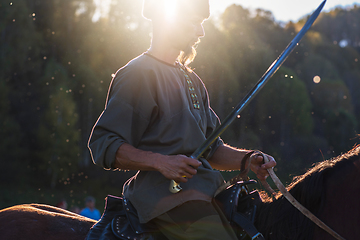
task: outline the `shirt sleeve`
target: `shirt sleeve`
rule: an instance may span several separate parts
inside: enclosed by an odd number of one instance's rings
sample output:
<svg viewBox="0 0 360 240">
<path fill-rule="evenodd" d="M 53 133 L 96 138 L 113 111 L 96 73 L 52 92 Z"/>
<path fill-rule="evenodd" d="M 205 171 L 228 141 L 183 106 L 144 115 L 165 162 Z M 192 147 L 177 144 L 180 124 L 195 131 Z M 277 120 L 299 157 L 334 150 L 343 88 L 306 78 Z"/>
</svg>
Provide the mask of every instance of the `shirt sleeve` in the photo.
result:
<svg viewBox="0 0 360 240">
<path fill-rule="evenodd" d="M 92 159 L 94 163 L 106 169 L 112 169 L 114 164 L 117 149 L 124 143 L 128 143 L 135 147 L 139 144 L 142 136 L 148 127 L 154 113 L 157 109 L 157 105 L 155 99 L 155 91 L 152 82 L 152 74 L 126 66 L 128 67 L 119 70 L 110 85 L 106 106 L 95 125 L 92 131 L 89 142 L 89 147 Z"/>
</svg>

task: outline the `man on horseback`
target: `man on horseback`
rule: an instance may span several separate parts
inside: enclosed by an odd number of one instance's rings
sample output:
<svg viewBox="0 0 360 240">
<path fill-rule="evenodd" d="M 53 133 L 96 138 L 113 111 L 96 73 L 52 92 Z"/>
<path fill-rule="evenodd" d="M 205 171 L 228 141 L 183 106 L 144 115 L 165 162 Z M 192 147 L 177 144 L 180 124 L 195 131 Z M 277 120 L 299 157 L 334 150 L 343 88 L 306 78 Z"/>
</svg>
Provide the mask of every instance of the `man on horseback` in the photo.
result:
<svg viewBox="0 0 360 240">
<path fill-rule="evenodd" d="M 202 24 L 210 16 L 208 0 L 144 0 L 143 16 L 153 22 L 153 33 L 151 45 L 148 51 L 132 60 L 117 72 L 110 85 L 105 109 L 94 126 L 89 142 L 89 147 L 94 163 L 106 169 L 139 170 L 137 174 L 124 185 L 123 195 L 135 206 L 141 223 L 151 222 L 156 225 L 168 239 L 238 239 L 222 213 L 213 201 L 214 193 L 224 182 L 219 170 L 239 170 L 241 160 L 250 151 L 236 149 L 227 145 L 219 138 L 215 141 L 207 152 L 198 160 L 189 157 L 219 124 L 219 120 L 210 107 L 207 91 L 202 81 L 188 66 L 197 54 L 194 47 L 205 34 Z M 264 164 L 261 156 L 252 161 L 250 167 L 261 181 L 267 177 L 267 169 L 276 166 L 275 160 L 269 155 L 270 162 Z M 171 179 L 181 184 L 183 190 L 177 193 L 171 193 L 168 189 Z"/>
</svg>

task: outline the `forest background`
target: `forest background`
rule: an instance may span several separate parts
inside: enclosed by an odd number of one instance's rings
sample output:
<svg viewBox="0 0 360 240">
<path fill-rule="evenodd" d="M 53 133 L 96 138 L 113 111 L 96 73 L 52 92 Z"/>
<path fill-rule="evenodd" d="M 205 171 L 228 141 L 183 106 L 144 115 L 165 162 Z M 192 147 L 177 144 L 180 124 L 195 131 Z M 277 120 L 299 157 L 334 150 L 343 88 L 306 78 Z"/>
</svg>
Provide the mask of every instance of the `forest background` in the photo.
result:
<svg viewBox="0 0 360 240">
<path fill-rule="evenodd" d="M 88 138 L 93 126 L 104 107 L 107 90 L 112 77 L 116 70 L 147 49 L 150 43 L 151 23 L 141 17 L 141 1 L 118 0 L 112 2 L 109 14 L 94 21 L 95 6 L 91 0 L 0 0 L 0 201 L 0 208 L 22 203 L 44 203 L 54 205 L 62 199 L 66 199 L 70 207 L 76 205 L 82 207 L 85 196 L 92 195 L 97 199 L 97 207 L 103 210 L 104 198 L 109 194 L 120 196 L 123 183 L 135 172 L 105 171 L 91 162 L 87 145 Z M 328 12 L 323 12 L 301 42 L 279 70 L 222 136 L 225 142 L 240 148 L 259 149 L 275 157 L 278 164 L 275 170 L 283 182 L 289 183 L 294 176 L 305 172 L 312 164 L 338 155 L 349 150 L 359 141 L 360 99 L 358 92 L 360 88 L 360 7 L 355 5 L 348 8 L 336 8 Z M 271 12 L 261 9 L 252 11 L 233 4 L 221 16 L 206 21 L 204 25 L 206 34 L 198 48 L 198 55 L 192 66 L 208 87 L 212 107 L 221 119 L 225 118 L 255 84 L 304 24 L 307 17 L 295 22 L 277 22 Z M 237 172 L 225 172 L 224 176 L 228 178 Z"/>
</svg>

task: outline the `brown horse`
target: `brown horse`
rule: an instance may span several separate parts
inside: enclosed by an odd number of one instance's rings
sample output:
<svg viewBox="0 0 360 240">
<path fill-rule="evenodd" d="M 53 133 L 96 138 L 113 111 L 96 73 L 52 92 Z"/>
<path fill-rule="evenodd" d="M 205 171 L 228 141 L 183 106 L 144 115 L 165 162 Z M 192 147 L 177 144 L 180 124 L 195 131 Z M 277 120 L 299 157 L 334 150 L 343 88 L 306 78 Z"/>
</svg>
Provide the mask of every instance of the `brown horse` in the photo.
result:
<svg viewBox="0 0 360 240">
<path fill-rule="evenodd" d="M 96 221 L 62 209 L 46 205 L 38 204 L 27 204 L 23 205 L 19 205 L 1 210 L 0 211 L 0 239 L 7 240 L 83 240 L 90 228 Z"/>
<path fill-rule="evenodd" d="M 303 175 L 295 178 L 288 188 L 294 197 L 335 231 L 347 240 L 359 239 L 360 233 L 360 145 L 347 153 L 336 158 L 319 163 Z M 31 240 L 36 239 L 57 240 L 64 239 L 71 240 L 84 239 L 88 231 L 95 221 L 61 209 L 45 205 L 30 204 L 28 205 L 20 205 L 0 210 L 0 233 L 1 239 Z M 264 200 L 258 208 L 255 225 L 267 240 L 298 239 L 311 239 L 318 240 L 333 239 L 328 233 L 318 227 L 304 216 L 279 194 L 275 200 Z"/>
</svg>

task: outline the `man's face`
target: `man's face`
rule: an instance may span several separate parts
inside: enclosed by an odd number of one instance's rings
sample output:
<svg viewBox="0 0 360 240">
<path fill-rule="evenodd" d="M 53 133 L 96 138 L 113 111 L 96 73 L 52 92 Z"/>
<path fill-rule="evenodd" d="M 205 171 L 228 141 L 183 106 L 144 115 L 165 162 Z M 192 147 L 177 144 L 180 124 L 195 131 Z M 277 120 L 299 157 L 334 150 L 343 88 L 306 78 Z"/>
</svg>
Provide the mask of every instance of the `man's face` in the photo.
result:
<svg viewBox="0 0 360 240">
<path fill-rule="evenodd" d="M 168 31 L 168 35 L 169 40 L 173 47 L 181 51 L 187 52 L 191 50 L 194 45 L 200 41 L 198 40 L 206 35 L 204 31 L 203 26 L 204 19 L 196 15 L 191 15 L 189 16 L 176 18 L 173 23 L 169 24 Z"/>
<path fill-rule="evenodd" d="M 95 202 L 93 201 L 87 201 L 86 204 L 87 207 L 91 209 L 93 209 L 95 206 Z"/>
</svg>

